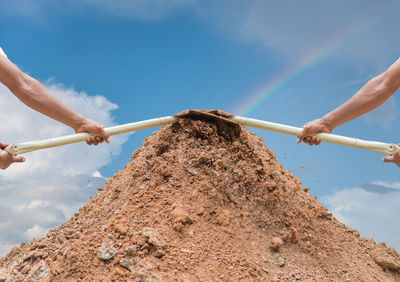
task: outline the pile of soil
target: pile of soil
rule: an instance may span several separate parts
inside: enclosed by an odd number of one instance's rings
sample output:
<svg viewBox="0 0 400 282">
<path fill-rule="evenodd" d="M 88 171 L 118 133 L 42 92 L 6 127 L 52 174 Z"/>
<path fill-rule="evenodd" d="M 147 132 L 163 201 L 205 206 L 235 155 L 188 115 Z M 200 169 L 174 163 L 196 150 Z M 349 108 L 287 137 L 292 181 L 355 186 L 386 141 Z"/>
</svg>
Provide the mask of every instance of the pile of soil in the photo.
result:
<svg viewBox="0 0 400 282">
<path fill-rule="evenodd" d="M 400 281 L 400 257 L 392 247 L 387 248 L 384 243 L 377 244 L 371 239 L 360 238 L 359 233 L 339 222 L 301 186 L 301 182 L 277 162 L 272 151 L 264 146 L 263 140 L 239 125 L 199 117 L 193 118 L 182 118 L 145 139 L 142 147 L 135 151 L 129 163 L 106 182 L 106 188 L 98 188 L 99 192 L 67 222 L 54 230 L 50 230 L 45 238 L 35 239 L 31 244 L 23 243 L 0 260 L 0 281 L 224 281 L 247 280 L 288 281 Z"/>
</svg>

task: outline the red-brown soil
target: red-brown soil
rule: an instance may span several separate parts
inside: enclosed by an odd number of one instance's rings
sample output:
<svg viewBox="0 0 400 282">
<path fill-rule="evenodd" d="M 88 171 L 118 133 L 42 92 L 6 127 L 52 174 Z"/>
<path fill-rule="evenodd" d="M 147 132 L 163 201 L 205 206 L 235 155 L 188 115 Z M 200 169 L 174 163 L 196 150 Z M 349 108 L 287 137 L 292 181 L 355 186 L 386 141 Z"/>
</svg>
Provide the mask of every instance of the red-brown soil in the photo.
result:
<svg viewBox="0 0 400 282">
<path fill-rule="evenodd" d="M 46 238 L 36 239 L 30 244 L 24 243 L 0 260 L 0 281 L 235 281 L 239 280 L 290 281 L 400 281 L 400 257 L 393 248 L 387 248 L 383 243 L 376 245 L 373 240 L 360 238 L 359 233 L 339 222 L 301 186 L 300 180 L 294 177 L 277 162 L 272 151 L 265 147 L 262 140 L 242 127 L 240 133 L 229 124 L 208 120 L 182 118 L 176 123 L 165 127 L 144 140 L 143 146 L 133 153 L 132 159 L 126 164 L 124 169 L 108 180 L 105 189 L 99 189 L 99 193 L 65 224 L 48 232 Z"/>
</svg>

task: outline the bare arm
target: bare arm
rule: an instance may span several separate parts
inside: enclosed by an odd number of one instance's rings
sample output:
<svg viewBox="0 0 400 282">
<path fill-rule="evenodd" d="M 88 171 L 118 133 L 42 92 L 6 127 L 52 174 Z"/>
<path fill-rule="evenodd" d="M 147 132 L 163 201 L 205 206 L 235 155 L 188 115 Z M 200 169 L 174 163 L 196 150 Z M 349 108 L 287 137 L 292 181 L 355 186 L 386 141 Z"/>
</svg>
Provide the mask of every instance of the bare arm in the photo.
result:
<svg viewBox="0 0 400 282">
<path fill-rule="evenodd" d="M 316 143 L 312 141 L 312 137 L 308 138 L 307 135 L 313 134 L 319 132 L 330 132 L 335 128 L 340 125 L 358 117 L 376 108 L 386 101 L 389 97 L 393 95 L 400 86 L 400 58 L 396 62 L 383 73 L 367 82 L 358 92 L 342 105 L 330 112 L 320 119 L 315 120 L 304 125 L 302 134 L 299 137 L 298 142 L 304 141 L 307 143 Z"/>
<path fill-rule="evenodd" d="M 302 141 L 311 145 L 319 145 L 321 141 L 320 138 L 313 136 L 307 136 L 320 132 L 330 133 L 335 128 L 368 112 L 376 108 L 382 104 L 397 91 L 400 86 L 400 58 L 383 73 L 368 81 L 358 92 L 342 105 L 327 114 L 321 118 L 310 122 L 303 125 L 303 130 L 297 141 L 299 143 Z M 400 167 L 400 156 L 389 160 L 396 160 L 396 164 Z M 383 161 L 389 161 L 388 156 Z"/>
<path fill-rule="evenodd" d="M 374 78 L 369 81 L 352 97 L 342 105 L 329 113 L 322 118 L 325 124 L 332 130 L 338 126 L 356 118 L 376 108 L 386 101 L 389 97 L 393 95 L 400 86 L 400 58 L 396 62 L 383 73 Z"/>
<path fill-rule="evenodd" d="M 85 118 L 63 104 L 55 97 L 38 81 L 23 72 L 9 60 L 4 56 L 0 54 L 0 82 L 7 86 L 13 94 L 25 104 L 31 108 L 47 116 L 65 124 L 73 128 L 77 133 L 82 132 L 87 132 L 99 135 L 90 137 L 86 140 L 88 145 L 96 145 L 104 141 L 109 142 L 108 137 L 105 132 L 103 126 L 99 123 Z M 3 150 L 7 144 L 0 142 L 0 169 L 5 169 L 14 162 L 20 162 L 25 160 L 21 157 L 13 157 Z"/>
<path fill-rule="evenodd" d="M 63 104 L 55 97 L 38 81 L 19 70 L 15 65 L 4 56 L 0 56 L 0 82 L 6 85 L 14 95 L 20 99 L 25 104 L 31 108 L 71 127 L 77 132 L 83 132 L 85 131 L 101 135 L 106 141 L 109 141 L 101 125 L 100 124 L 85 118 Z M 97 142 L 91 142 L 94 144 Z"/>
</svg>

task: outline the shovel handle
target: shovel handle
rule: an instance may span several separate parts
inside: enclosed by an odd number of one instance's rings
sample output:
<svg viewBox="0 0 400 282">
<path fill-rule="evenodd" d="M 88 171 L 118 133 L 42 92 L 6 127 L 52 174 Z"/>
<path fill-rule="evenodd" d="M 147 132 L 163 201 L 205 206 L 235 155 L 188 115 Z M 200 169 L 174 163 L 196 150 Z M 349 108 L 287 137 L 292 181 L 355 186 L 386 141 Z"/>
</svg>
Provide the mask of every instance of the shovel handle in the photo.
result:
<svg viewBox="0 0 400 282">
<path fill-rule="evenodd" d="M 384 143 L 375 141 L 370 141 L 343 136 L 326 133 L 318 133 L 312 135 L 319 137 L 322 141 L 337 144 L 364 149 L 386 154 L 393 155 L 400 152 L 400 147 L 395 144 Z M 21 154 L 41 149 L 65 145 L 85 141 L 88 137 L 96 135 L 95 134 L 81 133 L 70 135 L 42 140 L 9 145 L 4 150 L 13 155 Z M 117 126 L 106 128 L 105 129 L 106 134 L 110 136 L 130 132 L 169 124 L 175 122 L 179 119 L 177 116 L 168 116 L 166 117 L 156 118 Z M 295 127 L 271 122 L 254 119 L 238 116 L 232 116 L 231 119 L 236 122 L 242 125 L 296 136 L 299 136 L 302 131 L 302 128 Z"/>
<path fill-rule="evenodd" d="M 370 141 L 354 138 L 327 133 L 316 133 L 311 136 L 317 136 L 323 141 L 336 144 L 352 147 L 364 149 L 386 154 L 392 155 L 396 154 L 400 152 L 400 148 L 397 144 L 385 143 L 374 141 Z M 270 122 L 238 116 L 233 116 L 232 120 L 237 122 L 242 125 L 286 134 L 298 136 L 302 133 L 302 128 L 295 127 L 276 123 Z"/>
<path fill-rule="evenodd" d="M 13 155 L 21 154 L 34 151 L 41 149 L 48 148 L 70 144 L 76 143 L 84 141 L 91 136 L 96 136 L 96 134 L 84 133 L 79 133 L 75 134 L 59 137 L 42 140 L 20 143 L 7 146 L 4 150 Z M 174 116 L 169 116 L 165 117 L 157 118 L 121 125 L 107 128 L 104 129 L 107 135 L 110 136 L 145 129 L 164 125 L 175 122 L 178 118 Z"/>
</svg>

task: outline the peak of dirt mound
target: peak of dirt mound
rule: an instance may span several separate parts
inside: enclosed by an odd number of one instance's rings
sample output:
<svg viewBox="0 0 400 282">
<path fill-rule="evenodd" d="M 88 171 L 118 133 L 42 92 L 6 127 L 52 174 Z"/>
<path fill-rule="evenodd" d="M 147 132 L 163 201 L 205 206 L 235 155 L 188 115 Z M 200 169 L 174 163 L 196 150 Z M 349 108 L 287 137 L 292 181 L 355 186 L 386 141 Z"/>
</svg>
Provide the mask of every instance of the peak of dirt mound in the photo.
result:
<svg viewBox="0 0 400 282">
<path fill-rule="evenodd" d="M 387 248 L 383 243 L 376 245 L 373 240 L 360 238 L 358 232 L 347 227 L 338 221 L 302 187 L 300 181 L 277 162 L 272 151 L 265 147 L 262 139 L 238 125 L 216 119 L 189 116 L 180 118 L 178 122 L 164 127 L 144 140 L 143 146 L 138 149 L 124 168 L 107 181 L 106 188 L 100 188 L 99 193 L 65 224 L 48 232 L 46 238 L 36 239 L 30 244 L 24 243 L 0 260 L 0 281 L 225 281 L 248 280 L 283 281 L 400 281 L 400 257 L 393 248 Z"/>
</svg>

